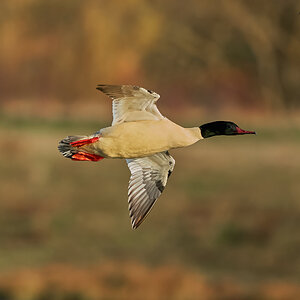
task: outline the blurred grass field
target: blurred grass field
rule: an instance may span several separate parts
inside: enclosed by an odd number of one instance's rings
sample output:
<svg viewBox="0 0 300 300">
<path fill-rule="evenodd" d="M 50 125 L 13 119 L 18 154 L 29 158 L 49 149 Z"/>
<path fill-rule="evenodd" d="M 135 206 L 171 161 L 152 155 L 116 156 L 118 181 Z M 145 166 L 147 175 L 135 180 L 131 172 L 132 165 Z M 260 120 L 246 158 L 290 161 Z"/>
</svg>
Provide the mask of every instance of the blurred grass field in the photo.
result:
<svg viewBox="0 0 300 300">
<path fill-rule="evenodd" d="M 258 136 L 219 137 L 201 141 L 192 147 L 170 151 L 176 160 L 176 166 L 166 189 L 141 227 L 135 231 L 131 229 L 127 207 L 127 186 L 130 174 L 125 161 L 106 159 L 98 163 L 73 162 L 62 157 L 57 150 L 57 142 L 67 135 L 93 132 L 106 125 L 93 120 L 79 122 L 74 120 L 62 121 L 12 118 L 2 116 L 0 123 L 0 178 L 0 299 L 179 299 L 296 299 L 300 292 L 298 281 L 300 274 L 300 237 L 296 229 L 300 227 L 300 155 L 300 125 L 296 122 L 269 122 L 239 124 L 243 128 L 257 130 Z"/>
<path fill-rule="evenodd" d="M 133 0 L 98 1 L 94 0 L 76 1 L 4 0 L 0 4 L 0 300 L 100 300 L 104 299 L 207 300 L 298 300 L 300 293 L 300 200 L 300 88 L 299 2 L 293 0 L 278 1 L 262 0 L 228 1 L 194 0 L 184 1 Z M 257 131 L 257 136 L 218 137 L 202 141 L 188 148 L 171 151 L 176 161 L 175 169 L 164 192 L 141 227 L 135 231 L 131 229 L 127 204 L 127 186 L 130 173 L 124 161 L 103 159 L 100 163 L 76 162 L 63 158 L 57 150 L 58 141 L 68 135 L 92 133 L 111 123 L 111 101 L 94 89 L 97 84 L 133 84 L 158 92 L 161 96 L 159 111 L 180 125 L 194 126 L 215 120 L 232 120 L 245 129 Z"/>
</svg>

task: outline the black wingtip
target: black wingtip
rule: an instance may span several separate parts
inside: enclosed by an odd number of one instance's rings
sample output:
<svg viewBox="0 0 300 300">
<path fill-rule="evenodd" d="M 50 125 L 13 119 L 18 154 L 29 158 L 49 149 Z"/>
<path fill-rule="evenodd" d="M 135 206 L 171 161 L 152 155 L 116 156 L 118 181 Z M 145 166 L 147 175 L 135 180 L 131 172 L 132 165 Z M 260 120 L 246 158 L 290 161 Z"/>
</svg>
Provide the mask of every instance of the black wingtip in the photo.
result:
<svg viewBox="0 0 300 300">
<path fill-rule="evenodd" d="M 142 223 L 143 219 L 142 219 L 138 221 L 132 219 L 132 211 L 130 214 L 131 224 L 132 230 L 136 230 L 140 225 Z"/>
<path fill-rule="evenodd" d="M 98 90 L 103 91 L 103 86 L 105 85 L 99 84 L 98 84 L 96 88 Z"/>
</svg>

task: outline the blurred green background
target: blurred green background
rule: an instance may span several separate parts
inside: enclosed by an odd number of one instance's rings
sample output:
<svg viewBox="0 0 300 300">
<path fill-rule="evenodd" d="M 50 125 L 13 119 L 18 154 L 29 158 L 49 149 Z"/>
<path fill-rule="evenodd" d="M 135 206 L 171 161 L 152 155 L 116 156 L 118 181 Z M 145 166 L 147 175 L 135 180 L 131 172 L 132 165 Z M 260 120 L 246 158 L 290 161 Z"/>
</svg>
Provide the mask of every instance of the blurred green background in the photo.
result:
<svg viewBox="0 0 300 300">
<path fill-rule="evenodd" d="M 141 1 L 135 0 L 83 1 L 1 0 L 0 5 L 0 247 L 0 300 L 184 299 L 299 299 L 300 257 L 300 155 L 300 21 L 298 1 L 236 0 Z M 162 96 L 158 106 L 163 114 L 183 126 L 196 126 L 212 120 L 232 120 L 245 129 L 258 131 L 258 136 L 218 137 L 202 141 L 192 147 L 171 151 L 177 164 L 165 191 L 144 223 L 135 232 L 131 229 L 127 208 L 127 186 L 130 172 L 122 160 L 104 160 L 98 163 L 73 162 L 62 157 L 57 150 L 57 142 L 67 135 L 92 133 L 111 123 L 111 101 L 94 89 L 98 83 L 139 85 L 157 92 Z"/>
</svg>

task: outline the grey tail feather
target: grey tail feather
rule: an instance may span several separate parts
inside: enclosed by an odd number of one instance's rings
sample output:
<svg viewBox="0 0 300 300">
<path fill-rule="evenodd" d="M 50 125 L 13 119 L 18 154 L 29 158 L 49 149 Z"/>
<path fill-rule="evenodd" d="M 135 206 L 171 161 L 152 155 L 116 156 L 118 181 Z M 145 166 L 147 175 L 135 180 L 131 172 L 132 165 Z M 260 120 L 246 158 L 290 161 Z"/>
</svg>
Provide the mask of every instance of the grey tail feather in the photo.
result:
<svg viewBox="0 0 300 300">
<path fill-rule="evenodd" d="M 77 148 L 73 148 L 70 144 L 70 143 L 84 138 L 87 136 L 68 136 L 59 142 L 58 146 L 58 150 L 61 152 L 64 157 L 69 158 L 73 158 L 71 157 L 79 151 L 75 149 Z"/>
</svg>

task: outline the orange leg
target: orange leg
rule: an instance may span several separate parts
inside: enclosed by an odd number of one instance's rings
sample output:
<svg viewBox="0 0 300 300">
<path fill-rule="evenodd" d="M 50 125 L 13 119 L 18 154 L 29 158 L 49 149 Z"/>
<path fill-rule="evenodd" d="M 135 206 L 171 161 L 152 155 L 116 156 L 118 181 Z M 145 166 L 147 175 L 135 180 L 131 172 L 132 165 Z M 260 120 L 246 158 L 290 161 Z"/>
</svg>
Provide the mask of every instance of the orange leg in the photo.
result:
<svg viewBox="0 0 300 300">
<path fill-rule="evenodd" d="M 103 159 L 104 159 L 104 157 L 97 155 L 84 152 L 79 152 L 75 154 L 74 154 L 71 159 L 77 161 L 99 161 Z"/>
<path fill-rule="evenodd" d="M 73 147 L 79 147 L 89 144 L 93 143 L 99 140 L 101 138 L 99 137 L 94 137 L 90 139 L 85 139 L 72 142 L 69 144 Z"/>
</svg>

